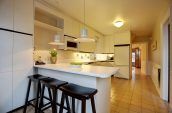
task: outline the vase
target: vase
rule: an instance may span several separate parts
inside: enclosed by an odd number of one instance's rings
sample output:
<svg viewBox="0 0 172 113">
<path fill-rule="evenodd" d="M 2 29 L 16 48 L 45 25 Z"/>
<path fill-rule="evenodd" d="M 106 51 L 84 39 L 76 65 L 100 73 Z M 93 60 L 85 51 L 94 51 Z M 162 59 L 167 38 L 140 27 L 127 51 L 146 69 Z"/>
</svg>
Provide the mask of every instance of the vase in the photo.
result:
<svg viewBox="0 0 172 113">
<path fill-rule="evenodd" d="M 50 60 L 52 64 L 56 64 L 57 58 L 58 57 L 50 57 Z"/>
</svg>

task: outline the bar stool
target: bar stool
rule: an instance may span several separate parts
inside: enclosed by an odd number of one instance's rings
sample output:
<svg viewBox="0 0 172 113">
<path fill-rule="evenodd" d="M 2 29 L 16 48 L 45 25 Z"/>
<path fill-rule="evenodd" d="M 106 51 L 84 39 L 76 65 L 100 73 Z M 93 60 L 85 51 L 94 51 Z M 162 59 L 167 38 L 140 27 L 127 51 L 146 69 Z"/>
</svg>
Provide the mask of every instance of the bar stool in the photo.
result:
<svg viewBox="0 0 172 113">
<path fill-rule="evenodd" d="M 70 84 L 65 85 L 61 87 L 60 88 L 61 92 L 62 90 L 61 104 L 59 113 L 63 113 L 64 102 L 66 98 L 67 100 L 68 96 L 72 97 L 72 109 L 72 113 L 75 113 L 75 99 L 81 100 L 82 104 L 81 113 L 86 113 L 86 100 L 91 99 L 92 112 L 95 113 L 96 113 L 95 103 L 94 99 L 94 95 L 97 93 L 97 89 L 90 88 L 81 86 L 74 84 L 70 83 Z M 68 113 L 71 113 L 71 110 L 69 109 L 68 108 Z M 67 107 L 70 108 L 70 106 Z"/>
<path fill-rule="evenodd" d="M 37 113 L 38 107 L 38 102 L 40 97 L 41 87 L 40 80 L 47 79 L 48 77 L 38 74 L 33 75 L 29 76 L 28 75 L 29 80 L 28 85 L 26 96 L 24 108 L 23 113 L 26 113 L 27 107 L 29 105 L 31 105 L 35 107 L 35 113 Z M 37 86 L 38 89 L 37 90 L 36 96 L 37 94 L 36 98 L 35 98 L 31 100 L 29 100 L 30 89 L 32 81 L 33 82 L 35 82 Z M 32 101 L 35 101 L 36 99 L 36 101 L 35 105 L 31 104 Z"/>
<path fill-rule="evenodd" d="M 67 84 L 67 82 L 52 78 L 47 78 L 49 79 L 45 79 L 40 81 L 42 85 L 42 88 L 40 100 L 39 106 L 38 110 L 39 108 L 39 113 L 42 112 L 50 107 L 52 107 L 52 113 L 57 113 L 57 106 L 56 108 L 57 103 L 56 100 L 57 102 L 58 91 L 59 87 L 63 86 L 63 85 Z M 52 105 L 47 107 L 42 104 L 43 102 L 43 100 L 45 88 L 46 87 L 51 90 L 52 90 L 52 94 L 51 96 L 51 91 L 49 91 L 49 95 L 51 103 L 51 104 Z"/>
</svg>

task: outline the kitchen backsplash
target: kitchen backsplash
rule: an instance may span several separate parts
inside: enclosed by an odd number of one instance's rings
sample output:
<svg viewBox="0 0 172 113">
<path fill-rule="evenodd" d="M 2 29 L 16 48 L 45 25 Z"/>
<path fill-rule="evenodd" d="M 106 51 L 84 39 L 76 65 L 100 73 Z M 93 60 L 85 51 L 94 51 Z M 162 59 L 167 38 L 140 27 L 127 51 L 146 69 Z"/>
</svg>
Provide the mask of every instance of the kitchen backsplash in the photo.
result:
<svg viewBox="0 0 172 113">
<path fill-rule="evenodd" d="M 76 61 L 77 62 L 87 62 L 95 60 L 108 60 L 109 56 L 113 57 L 112 56 L 114 55 L 100 54 L 88 53 L 84 53 L 72 51 L 57 50 L 58 52 L 57 59 L 57 63 L 67 63 Z M 39 57 L 41 57 L 41 60 L 44 62 L 49 64 L 50 62 L 50 55 L 48 50 L 37 50 L 35 51 L 34 52 L 34 59 L 35 61 L 38 60 Z"/>
</svg>

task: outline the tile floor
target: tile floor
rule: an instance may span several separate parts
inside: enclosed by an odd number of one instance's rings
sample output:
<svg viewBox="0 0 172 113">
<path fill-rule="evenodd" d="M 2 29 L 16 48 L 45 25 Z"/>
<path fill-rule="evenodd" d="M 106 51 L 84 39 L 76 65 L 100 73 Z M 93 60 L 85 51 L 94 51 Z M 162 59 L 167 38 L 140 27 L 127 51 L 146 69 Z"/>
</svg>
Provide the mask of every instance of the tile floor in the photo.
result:
<svg viewBox="0 0 172 113">
<path fill-rule="evenodd" d="M 140 74 L 140 70 L 136 68 L 135 73 L 133 69 L 133 76 L 132 80 L 129 81 L 127 80 L 115 78 L 112 78 L 111 98 L 111 113 L 172 113 L 168 111 L 168 104 L 161 99 L 158 94 L 156 90 L 150 77 L 145 75 Z"/>
<path fill-rule="evenodd" d="M 132 79 L 133 80 L 128 80 L 120 79 L 113 77 L 112 78 L 111 100 L 111 113 L 172 113 L 168 111 L 168 104 L 161 99 L 160 98 L 151 80 L 151 78 L 145 75 L 141 75 L 140 72 L 141 71 L 137 69 L 136 71 L 133 70 L 134 75 Z M 30 106 L 27 113 L 34 113 L 33 109 Z M 52 111 L 48 110 L 44 113 L 52 113 L 50 112 Z M 22 113 L 22 110 L 19 111 L 14 113 Z"/>
</svg>

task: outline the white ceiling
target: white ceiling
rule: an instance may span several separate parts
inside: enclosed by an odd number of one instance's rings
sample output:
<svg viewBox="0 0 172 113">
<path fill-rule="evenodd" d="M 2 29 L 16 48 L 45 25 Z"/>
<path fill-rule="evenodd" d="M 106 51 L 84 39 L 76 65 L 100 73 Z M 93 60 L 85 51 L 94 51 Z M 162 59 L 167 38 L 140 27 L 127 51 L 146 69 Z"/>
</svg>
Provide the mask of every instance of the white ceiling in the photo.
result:
<svg viewBox="0 0 172 113">
<path fill-rule="evenodd" d="M 135 36 L 138 37 L 144 37 L 151 36 L 153 28 L 155 24 L 155 22 L 162 11 L 168 6 L 168 1 L 170 0 L 85 0 L 86 2 L 86 24 L 90 26 L 103 34 L 108 35 L 118 32 L 124 31 L 130 29 Z M 56 7 L 74 18 L 80 21 L 83 21 L 83 12 L 84 0 L 43 0 L 48 2 L 52 5 Z M 112 23 L 115 19 L 121 19 L 125 21 L 125 24 L 121 29 L 114 27 Z"/>
</svg>

